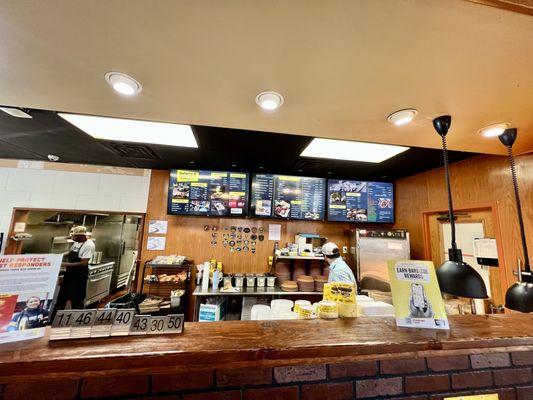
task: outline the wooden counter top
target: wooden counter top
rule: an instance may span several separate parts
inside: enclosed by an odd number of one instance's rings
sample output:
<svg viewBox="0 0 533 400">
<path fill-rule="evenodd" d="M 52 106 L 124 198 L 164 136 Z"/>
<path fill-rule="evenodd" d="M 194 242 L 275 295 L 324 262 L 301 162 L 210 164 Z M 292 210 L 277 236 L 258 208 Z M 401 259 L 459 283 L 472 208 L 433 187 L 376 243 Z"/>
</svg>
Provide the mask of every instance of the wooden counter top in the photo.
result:
<svg viewBox="0 0 533 400">
<path fill-rule="evenodd" d="M 394 358 L 412 355 L 425 355 L 437 353 L 441 355 L 487 352 L 492 348 L 533 349 L 533 315 L 516 314 L 510 315 L 475 316 L 450 316 L 451 331 L 444 331 L 397 328 L 393 318 L 376 318 L 364 317 L 353 319 L 296 321 L 239 321 L 215 323 L 186 323 L 183 335 L 171 335 L 74 340 L 48 342 L 47 338 L 14 345 L 4 345 L 0 347 L 0 383 L 21 380 L 51 378 L 70 378 L 148 373 L 155 374 L 190 370 L 223 369 L 252 366 L 272 366 L 344 361 L 389 357 Z"/>
</svg>

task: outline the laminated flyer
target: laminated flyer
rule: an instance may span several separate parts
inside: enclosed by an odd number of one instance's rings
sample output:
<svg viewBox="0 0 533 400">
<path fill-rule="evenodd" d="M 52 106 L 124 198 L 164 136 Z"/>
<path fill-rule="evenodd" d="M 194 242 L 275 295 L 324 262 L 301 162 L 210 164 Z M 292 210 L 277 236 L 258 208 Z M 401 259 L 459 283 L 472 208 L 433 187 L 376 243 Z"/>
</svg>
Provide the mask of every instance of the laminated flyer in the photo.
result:
<svg viewBox="0 0 533 400">
<path fill-rule="evenodd" d="M 449 329 L 449 325 L 444 306 L 433 263 L 428 261 L 414 261 L 412 260 L 399 262 L 391 260 L 388 265 L 388 269 L 397 325 L 404 327 L 439 329 Z"/>
<path fill-rule="evenodd" d="M 16 341 L 32 339 L 44 336 L 45 326 L 48 321 L 58 278 L 62 258 L 62 254 L 29 254 L 25 255 L 0 255 L 0 343 L 16 342 Z"/>
<path fill-rule="evenodd" d="M 447 397 L 442 400 L 498 400 L 499 398 L 498 394 L 485 394 L 483 395 L 462 396 L 456 397 Z"/>
</svg>

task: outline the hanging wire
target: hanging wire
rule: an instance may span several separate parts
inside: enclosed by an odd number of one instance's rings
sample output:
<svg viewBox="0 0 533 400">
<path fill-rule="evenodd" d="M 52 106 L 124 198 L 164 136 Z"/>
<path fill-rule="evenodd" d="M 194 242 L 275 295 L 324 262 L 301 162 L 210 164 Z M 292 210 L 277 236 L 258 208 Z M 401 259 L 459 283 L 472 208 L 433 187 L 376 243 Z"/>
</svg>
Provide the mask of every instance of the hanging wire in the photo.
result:
<svg viewBox="0 0 533 400">
<path fill-rule="evenodd" d="M 512 150 L 512 146 L 507 146 L 509 162 L 510 162 L 511 170 L 512 177 L 515 195 L 517 207 L 517 211 L 520 229 L 523 251 L 525 259 L 525 271 L 530 272 L 530 265 L 528 252 L 525 234 L 521 203 L 519 195 L 518 183 L 516 173 L 516 167 Z"/>
<path fill-rule="evenodd" d="M 441 135 L 442 140 L 445 177 L 447 186 L 448 202 L 449 209 L 448 214 L 450 220 L 451 228 L 451 244 L 453 251 L 454 258 L 457 251 L 456 236 L 455 221 L 453 208 L 453 204 L 451 190 L 450 180 L 449 163 L 448 152 L 446 139 L 446 135 Z"/>
</svg>

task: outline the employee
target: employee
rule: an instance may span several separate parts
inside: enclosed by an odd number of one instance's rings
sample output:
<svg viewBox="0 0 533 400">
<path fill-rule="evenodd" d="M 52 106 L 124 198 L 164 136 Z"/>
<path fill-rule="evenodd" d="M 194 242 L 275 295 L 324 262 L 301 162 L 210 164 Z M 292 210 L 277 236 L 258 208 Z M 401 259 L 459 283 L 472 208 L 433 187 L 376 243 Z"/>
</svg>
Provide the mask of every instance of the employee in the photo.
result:
<svg viewBox="0 0 533 400">
<path fill-rule="evenodd" d="M 328 283 L 335 282 L 339 282 L 352 283 L 356 286 L 356 281 L 353 272 L 340 255 L 339 247 L 334 243 L 328 242 L 322 246 L 322 252 L 325 257 L 325 261 L 329 266 L 329 270 Z"/>
<path fill-rule="evenodd" d="M 72 309 L 83 309 L 88 276 L 88 269 L 89 261 L 92 257 L 95 251 L 95 245 L 93 241 L 88 238 L 89 234 L 85 226 L 78 226 L 71 229 L 70 236 L 74 243 L 69 252 L 65 253 L 66 259 L 61 265 L 65 270 L 65 272 L 56 303 L 55 310 L 64 309 L 68 300 L 70 300 Z"/>
</svg>

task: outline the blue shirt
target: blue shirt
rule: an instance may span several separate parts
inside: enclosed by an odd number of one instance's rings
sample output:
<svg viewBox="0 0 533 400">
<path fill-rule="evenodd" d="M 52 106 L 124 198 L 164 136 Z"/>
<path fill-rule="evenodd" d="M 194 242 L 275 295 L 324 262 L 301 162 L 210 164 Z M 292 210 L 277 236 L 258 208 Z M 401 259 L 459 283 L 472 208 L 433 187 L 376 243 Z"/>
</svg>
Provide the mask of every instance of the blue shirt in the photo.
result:
<svg viewBox="0 0 533 400">
<path fill-rule="evenodd" d="M 356 284 L 356 280 L 352 271 L 345 261 L 340 256 L 330 264 L 329 268 L 330 270 L 328 279 L 328 283 L 335 282 L 341 282 L 352 283 Z"/>
</svg>

